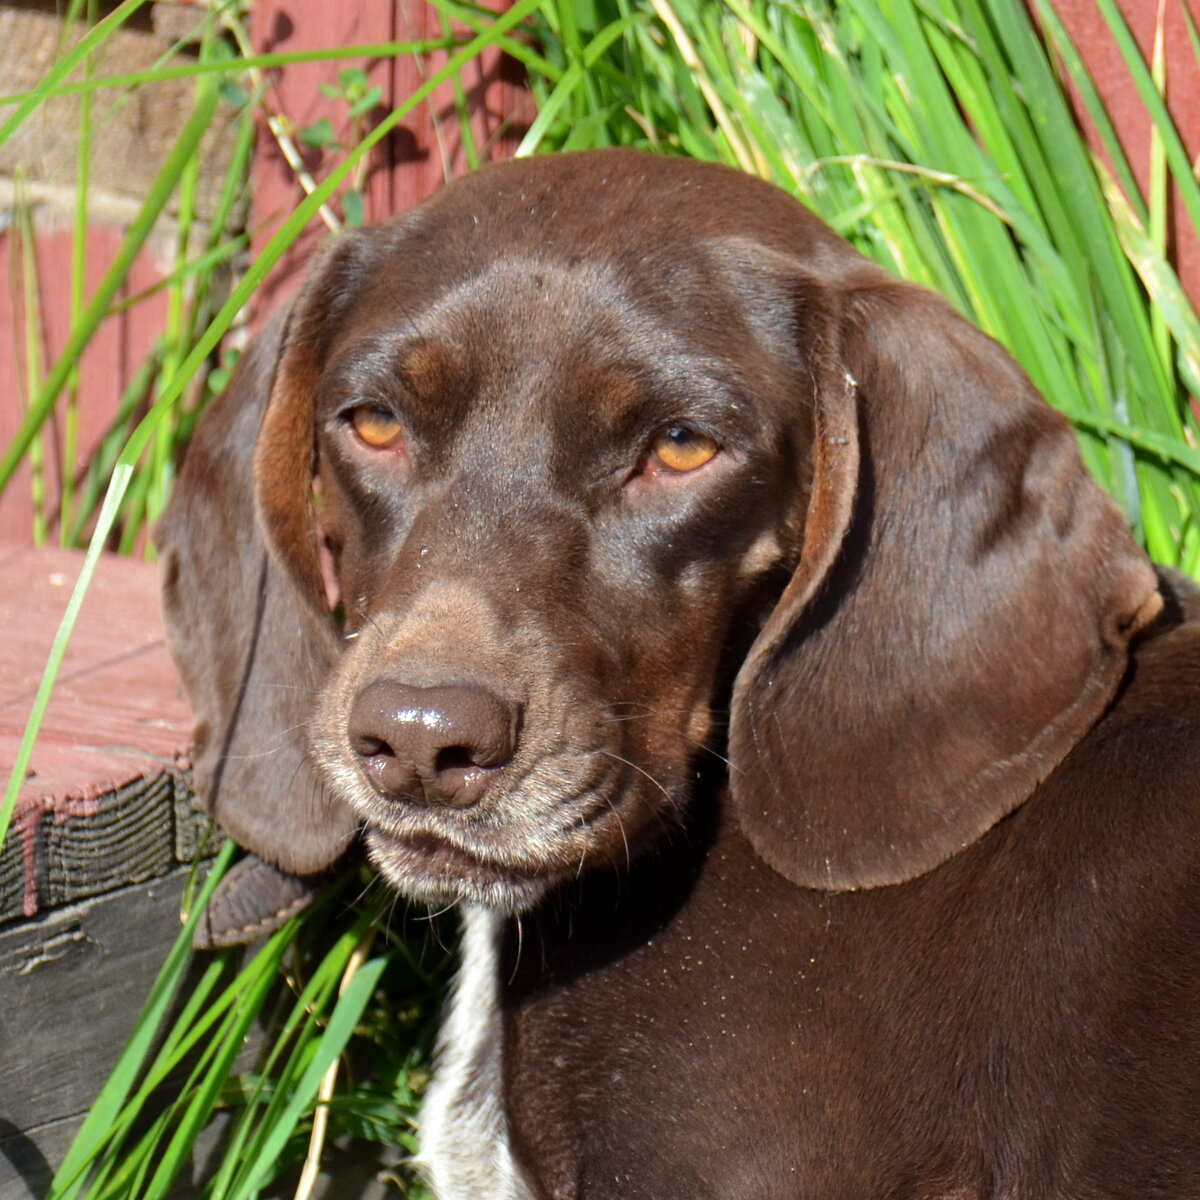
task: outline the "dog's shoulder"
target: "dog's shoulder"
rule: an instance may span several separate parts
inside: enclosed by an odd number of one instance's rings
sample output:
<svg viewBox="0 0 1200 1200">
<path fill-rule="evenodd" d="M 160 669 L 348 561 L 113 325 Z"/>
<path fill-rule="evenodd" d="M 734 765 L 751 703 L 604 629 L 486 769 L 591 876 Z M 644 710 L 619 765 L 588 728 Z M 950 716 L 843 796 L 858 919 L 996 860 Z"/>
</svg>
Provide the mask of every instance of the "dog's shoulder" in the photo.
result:
<svg viewBox="0 0 1200 1200">
<path fill-rule="evenodd" d="M 1200 774 L 1195 767 L 1200 754 L 1200 588 L 1173 572 L 1162 577 L 1164 612 L 1131 649 L 1127 673 L 1109 709 L 1033 797 L 1026 813 L 1017 815 L 1041 831 L 1036 839 L 1059 863 L 1088 863 L 1088 877 L 1108 880 L 1110 886 L 1136 890 L 1143 898 L 1135 904 L 1132 890 L 1129 902 L 1149 920 L 1156 912 L 1172 922 L 1200 923 L 1200 866 Z"/>
<path fill-rule="evenodd" d="M 1082 767 L 1095 759 L 1097 769 L 1112 770 L 1120 764 L 1119 779 L 1139 779 L 1144 789 L 1200 792 L 1200 777 L 1195 770 L 1196 751 L 1200 746 L 1200 587 L 1178 572 L 1159 569 L 1160 587 L 1164 600 L 1163 613 L 1132 646 L 1128 673 L 1110 708 L 1090 736 L 1081 743 L 1074 756 Z"/>
</svg>

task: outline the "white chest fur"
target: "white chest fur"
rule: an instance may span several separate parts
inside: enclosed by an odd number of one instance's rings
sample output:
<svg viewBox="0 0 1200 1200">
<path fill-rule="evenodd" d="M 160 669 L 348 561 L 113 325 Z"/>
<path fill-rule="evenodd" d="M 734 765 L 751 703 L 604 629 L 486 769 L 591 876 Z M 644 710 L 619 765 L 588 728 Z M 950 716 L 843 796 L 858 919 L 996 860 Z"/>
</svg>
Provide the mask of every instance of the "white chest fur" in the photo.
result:
<svg viewBox="0 0 1200 1200">
<path fill-rule="evenodd" d="M 502 1096 L 502 1027 L 499 1008 L 499 947 L 503 918 L 489 908 L 469 904 L 463 907 L 462 961 L 438 1039 L 434 1076 L 422 1108 L 419 1127 L 421 1149 L 417 1164 L 437 1200 L 534 1200 L 512 1155 Z"/>
</svg>

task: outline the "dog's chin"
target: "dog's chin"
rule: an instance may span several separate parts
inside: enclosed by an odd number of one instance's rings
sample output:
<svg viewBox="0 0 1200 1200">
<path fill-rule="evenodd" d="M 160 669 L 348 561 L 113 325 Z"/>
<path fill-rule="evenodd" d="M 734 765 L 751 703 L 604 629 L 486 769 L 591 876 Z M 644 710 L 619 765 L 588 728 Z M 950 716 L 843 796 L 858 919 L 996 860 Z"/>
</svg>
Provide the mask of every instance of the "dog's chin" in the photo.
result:
<svg viewBox="0 0 1200 1200">
<path fill-rule="evenodd" d="M 469 853 L 442 839 L 426 835 L 405 837 L 375 829 L 367 829 L 366 842 L 371 861 L 389 883 L 402 895 L 435 907 L 467 902 L 485 905 L 512 916 L 530 910 L 558 882 L 559 876 L 554 874 L 532 875 Z"/>
</svg>

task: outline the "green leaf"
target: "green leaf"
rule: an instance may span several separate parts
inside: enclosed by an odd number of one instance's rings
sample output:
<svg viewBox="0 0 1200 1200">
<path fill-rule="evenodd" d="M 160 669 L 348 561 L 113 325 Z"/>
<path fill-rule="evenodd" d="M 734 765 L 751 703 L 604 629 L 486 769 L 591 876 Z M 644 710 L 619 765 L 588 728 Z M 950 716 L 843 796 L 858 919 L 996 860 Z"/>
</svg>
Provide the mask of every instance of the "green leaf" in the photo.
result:
<svg viewBox="0 0 1200 1200">
<path fill-rule="evenodd" d="M 365 71 L 360 68 L 344 68 L 339 74 L 339 86 L 343 95 L 350 100 L 363 93 L 367 86 L 368 79 Z"/>
<path fill-rule="evenodd" d="M 348 189 L 342 196 L 342 208 L 347 225 L 352 228 L 361 228 L 364 223 L 364 205 L 362 193 L 356 189 Z"/>
<path fill-rule="evenodd" d="M 239 109 L 245 108 L 250 104 L 251 98 L 250 93 L 230 80 L 223 80 L 220 86 L 220 93 L 222 100 L 233 107 Z"/>
<path fill-rule="evenodd" d="M 367 114 L 382 103 L 383 91 L 381 86 L 375 85 L 368 90 L 349 108 L 349 117 L 357 118 Z"/>
<path fill-rule="evenodd" d="M 321 149 L 335 144 L 335 133 L 329 118 L 322 117 L 311 124 L 300 129 L 298 133 L 299 140 L 305 145 L 315 149 Z"/>
</svg>

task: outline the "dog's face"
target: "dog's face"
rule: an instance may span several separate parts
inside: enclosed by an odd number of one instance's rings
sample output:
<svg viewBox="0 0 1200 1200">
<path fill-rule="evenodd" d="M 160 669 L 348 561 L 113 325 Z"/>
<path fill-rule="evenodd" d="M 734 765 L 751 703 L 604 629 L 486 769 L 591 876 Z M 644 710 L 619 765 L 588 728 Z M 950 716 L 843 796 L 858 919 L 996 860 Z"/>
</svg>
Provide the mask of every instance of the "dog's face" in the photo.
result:
<svg viewBox="0 0 1200 1200">
<path fill-rule="evenodd" d="M 377 865 L 402 891 L 437 902 L 469 898 L 516 912 L 591 865 L 623 865 L 685 815 L 698 760 L 709 751 L 729 752 L 729 786 L 738 824 L 768 863 L 802 886 L 863 887 L 911 878 L 955 853 L 1024 799 L 1103 710 L 1124 668 L 1126 642 L 1155 611 L 1155 581 L 1112 505 L 1083 474 L 1070 434 L 1003 352 L 926 292 L 891 281 L 775 188 L 719 168 L 616 151 L 506 164 L 455 184 L 402 220 L 334 242 L 286 317 L 260 340 L 228 396 L 200 428 L 164 531 L 173 642 L 205 733 L 199 756 L 210 810 L 256 851 L 294 871 L 328 864 L 360 825 Z M 309 748 L 285 797 L 263 782 L 280 747 L 300 744 Z M 222 528 L 237 585 L 199 617 L 191 608 L 223 585 L 211 555 Z M 251 464 L 245 428 L 262 413 Z M 253 631 L 228 629 L 240 604 Z"/>
<path fill-rule="evenodd" d="M 550 247 L 514 256 L 484 245 L 474 261 L 457 250 L 414 265 L 404 242 L 381 261 L 329 337 L 315 391 L 319 518 L 333 554 L 345 616 L 346 648 L 322 694 L 310 733 L 313 758 L 329 787 L 363 819 L 374 862 L 401 891 L 436 901 L 467 898 L 522 908 L 557 880 L 598 863 L 624 862 L 656 831 L 681 819 L 698 757 L 713 737 L 713 700 L 734 628 L 787 579 L 782 567 L 795 550 L 795 463 L 807 460 L 809 431 L 802 408 L 791 422 L 792 381 L 804 368 L 799 345 L 767 324 L 740 299 L 736 257 L 698 246 L 693 277 L 672 280 L 685 296 L 651 295 L 639 264 L 622 274 L 604 257 L 569 265 Z M 717 341 L 695 329 L 695 295 L 702 294 Z M 769 307 L 786 323 L 790 298 L 781 292 Z"/>
</svg>

